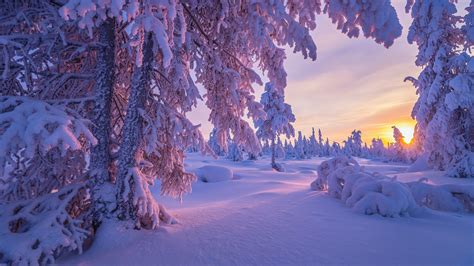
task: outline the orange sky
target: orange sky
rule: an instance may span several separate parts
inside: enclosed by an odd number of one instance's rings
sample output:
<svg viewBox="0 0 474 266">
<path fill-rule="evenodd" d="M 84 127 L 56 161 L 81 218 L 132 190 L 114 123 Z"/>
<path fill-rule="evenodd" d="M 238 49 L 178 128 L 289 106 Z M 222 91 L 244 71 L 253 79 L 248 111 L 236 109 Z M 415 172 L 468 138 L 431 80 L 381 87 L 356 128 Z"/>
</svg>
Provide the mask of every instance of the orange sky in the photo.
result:
<svg viewBox="0 0 474 266">
<path fill-rule="evenodd" d="M 294 125 L 296 130 L 300 130 L 306 135 L 310 135 L 312 127 L 321 128 L 323 135 L 331 140 L 341 142 L 355 129 L 361 129 L 363 140 L 369 143 L 372 138 L 381 137 L 385 142 L 393 140 L 391 127 L 395 125 L 409 138 L 415 124 L 410 115 L 413 106 L 417 98 L 414 88 L 410 82 L 402 82 L 406 76 L 417 76 L 421 69 L 415 66 L 414 62 L 417 52 L 417 46 L 408 44 L 406 37 L 411 18 L 404 11 L 405 0 L 397 0 L 393 2 L 403 27 L 403 35 L 395 41 L 394 45 L 387 49 L 369 39 L 362 37 L 355 39 L 351 39 L 339 32 L 326 16 L 322 15 L 317 17 L 318 26 L 312 33 L 317 46 L 318 57 L 316 61 L 304 60 L 300 54 L 293 54 L 291 49 L 287 49 L 288 58 L 285 64 L 288 75 L 288 85 L 285 92 L 287 102 L 292 105 L 293 111 L 297 119 Z M 201 103 L 199 109 L 190 115 L 191 120 L 202 124 L 202 130 L 207 138 L 212 126 L 207 122 L 208 112 Z M 256 94 L 258 100 L 264 88 L 257 88 Z M 468 0 L 462 0 L 459 5 L 466 6 Z"/>
</svg>

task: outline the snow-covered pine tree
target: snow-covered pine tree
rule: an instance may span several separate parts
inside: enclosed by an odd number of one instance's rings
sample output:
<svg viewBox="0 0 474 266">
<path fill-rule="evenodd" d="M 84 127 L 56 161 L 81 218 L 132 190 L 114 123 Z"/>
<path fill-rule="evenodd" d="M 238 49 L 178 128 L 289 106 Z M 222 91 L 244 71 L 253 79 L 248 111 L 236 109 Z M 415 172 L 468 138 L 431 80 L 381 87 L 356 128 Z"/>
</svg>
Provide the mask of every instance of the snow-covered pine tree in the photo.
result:
<svg viewBox="0 0 474 266">
<path fill-rule="evenodd" d="M 473 177 L 473 150 L 472 139 L 473 125 L 472 120 L 473 116 L 472 85 L 472 74 L 469 74 L 469 68 L 470 56 L 461 52 L 463 43 L 469 45 L 469 33 L 460 29 L 457 24 L 461 22 L 461 17 L 456 15 L 456 6 L 449 0 L 409 1 L 407 11 L 411 10 L 413 21 L 408 32 L 408 42 L 418 44 L 419 51 L 415 63 L 423 68 L 417 79 L 406 78 L 414 82 L 419 97 L 412 111 L 412 116 L 417 120 L 418 138 L 429 157 L 428 161 L 434 167 L 441 170 L 447 170 L 450 175 L 458 177 Z M 464 30 L 469 28 L 471 24 L 468 13 Z"/>
<path fill-rule="evenodd" d="M 360 130 L 353 130 L 351 134 L 352 141 L 352 145 L 351 149 L 353 154 L 351 155 L 360 157 L 362 154 L 362 143 L 361 134 L 362 134 Z"/>
<path fill-rule="evenodd" d="M 89 194 L 84 184 L 87 152 L 97 142 L 89 129 L 89 121 L 83 119 L 73 110 L 63 106 L 56 106 L 43 101 L 23 96 L 1 96 L 0 101 L 0 208 L 0 234 L 2 238 L 0 244 L 1 262 L 25 262 L 33 264 L 52 262 L 54 253 L 76 250 L 81 251 L 83 243 L 90 235 L 91 228 L 86 215 L 90 205 Z"/>
<path fill-rule="evenodd" d="M 324 145 L 324 156 L 327 156 L 325 157 L 331 156 L 331 146 L 329 142 L 329 140 L 327 137 Z"/>
<path fill-rule="evenodd" d="M 395 139 L 395 143 L 391 144 L 391 149 L 389 149 L 390 153 L 391 160 L 406 162 L 407 161 L 406 150 L 407 145 L 404 139 L 405 138 L 401 132 L 396 126 L 392 126 L 393 130 L 393 138 Z"/>
<path fill-rule="evenodd" d="M 309 139 L 310 150 L 310 154 L 312 157 L 315 156 L 319 156 L 319 144 L 317 140 L 315 134 L 315 130 L 313 126 L 312 131 L 312 133 Z"/>
<path fill-rule="evenodd" d="M 272 83 L 267 83 L 265 86 L 265 90 L 261 97 L 260 103 L 261 103 L 266 114 L 266 118 L 260 118 L 255 121 L 255 125 L 257 129 L 256 133 L 259 138 L 265 141 L 271 141 L 272 158 L 271 161 L 272 168 L 278 171 L 283 169 L 275 162 L 276 154 L 276 142 L 280 135 L 284 134 L 287 138 L 294 137 L 294 129 L 291 123 L 295 122 L 295 117 L 291 110 L 291 106 L 284 101 L 284 96 L 281 89 L 276 88 Z"/>
<path fill-rule="evenodd" d="M 337 156 L 341 154 L 342 153 L 341 150 L 340 144 L 337 142 L 333 142 L 332 146 L 331 147 L 331 152 L 330 156 Z"/>
<path fill-rule="evenodd" d="M 284 145 L 285 155 L 285 159 L 291 159 L 295 157 L 294 151 L 294 147 L 290 140 L 289 142 L 285 139 Z"/>
<path fill-rule="evenodd" d="M 305 159 L 304 146 L 302 132 L 300 131 L 298 131 L 298 136 L 296 140 L 295 139 L 294 152 L 295 153 L 294 155 L 296 159 L 301 160 L 301 159 Z"/>
<path fill-rule="evenodd" d="M 310 3 L 303 1 L 248 2 L 235 5 L 212 1 L 169 2 L 146 0 L 101 1 L 97 0 L 72 0 L 67 1 L 3 1 L 0 8 L 1 86 L 9 95 L 27 95 L 38 100 L 50 100 L 65 105 L 74 103 L 79 107 L 72 110 L 68 121 L 78 120 L 82 116 L 92 119 L 99 126 L 92 129 L 100 143 L 91 156 L 97 158 L 102 152 L 104 160 L 97 161 L 88 175 L 92 181 L 82 181 L 81 187 L 87 182 L 92 189 L 92 208 L 99 223 L 104 213 L 102 206 L 95 206 L 100 200 L 109 208 L 118 203 L 117 216 L 132 221 L 136 227 L 157 227 L 159 218 L 170 219 L 149 193 L 149 186 L 155 178 L 161 179 L 163 194 L 179 197 L 189 189 L 193 176 L 184 171 L 183 161 L 185 148 L 194 145 L 205 149 L 199 130 L 185 117 L 200 96 L 189 72 L 195 71 L 197 80 L 206 90 L 205 104 L 211 109 L 210 120 L 217 129 L 216 134 L 221 146 L 225 147 L 228 135 L 232 134 L 236 142 L 245 145 L 247 150 L 259 150 L 260 146 L 248 122 L 241 118 L 247 113 L 253 120 L 263 116 L 262 106 L 255 102 L 252 85 L 261 83 L 260 77 L 251 69 L 258 66 L 282 92 L 286 85 L 286 73 L 283 66 L 285 54 L 281 46 L 289 45 L 306 57 L 316 60 L 316 47 L 308 30 L 315 29 L 315 14 L 325 13 L 336 23 L 339 29 L 351 37 L 363 34 L 388 47 L 401 33 L 401 28 L 393 8 L 388 0 L 375 3 L 359 0 L 350 3 L 340 0 Z M 26 261 L 33 263 L 49 263 L 62 247 L 80 250 L 85 236 L 67 232 L 81 229 L 80 223 L 89 220 L 75 213 L 77 221 L 56 219 L 58 213 L 65 219 L 64 210 L 77 210 L 78 202 L 87 203 L 90 198 L 82 189 L 76 187 L 37 197 L 31 201 L 32 206 L 45 201 L 57 203 L 45 207 L 44 219 L 69 225 L 61 234 L 60 242 L 50 240 L 46 255 L 33 252 L 5 253 L 5 245 L 1 246 L 2 262 L 15 263 Z M 100 185 L 105 180 L 111 180 L 117 194 L 105 200 Z M 0 243 L 17 243 L 12 248 L 24 245 L 36 247 L 36 243 L 26 243 L 19 241 L 9 241 Z M 40 239 L 51 233 L 47 230 L 35 231 Z M 84 105 L 91 99 L 97 103 L 94 107 Z M 110 98 L 110 86 L 114 82 L 113 94 Z M 114 50 L 113 57 L 105 55 Z M 107 122 L 109 114 L 115 119 Z M 33 229 L 37 221 L 30 221 Z M 8 151 L 9 158 L 15 155 Z M 111 38 L 115 38 L 114 49 Z"/>
<path fill-rule="evenodd" d="M 319 152 L 319 157 L 325 156 L 324 153 L 324 145 L 323 138 L 322 134 L 321 129 L 318 129 L 318 136 Z"/>
<path fill-rule="evenodd" d="M 303 138 L 303 144 L 304 144 L 303 146 L 305 157 L 309 159 L 310 157 L 311 159 L 311 149 L 309 140 L 308 140 L 305 135 Z"/>
<path fill-rule="evenodd" d="M 383 159 L 386 155 L 386 149 L 384 146 L 382 139 L 378 138 L 373 138 L 372 141 L 370 148 L 369 147 L 370 156 L 375 159 Z"/>
</svg>

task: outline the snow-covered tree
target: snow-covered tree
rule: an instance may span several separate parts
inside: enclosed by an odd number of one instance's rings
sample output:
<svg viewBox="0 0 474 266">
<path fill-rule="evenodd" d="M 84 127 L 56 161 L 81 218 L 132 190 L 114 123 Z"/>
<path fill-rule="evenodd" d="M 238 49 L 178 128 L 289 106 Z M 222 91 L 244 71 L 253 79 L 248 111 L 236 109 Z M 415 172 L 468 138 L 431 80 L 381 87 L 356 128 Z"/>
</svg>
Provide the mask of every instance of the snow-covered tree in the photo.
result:
<svg viewBox="0 0 474 266">
<path fill-rule="evenodd" d="M 210 133 L 208 143 L 209 146 L 214 153 L 214 154 L 218 156 L 222 156 L 226 155 L 226 149 L 220 146 L 218 139 L 217 141 L 216 129 L 213 129 Z"/>
<path fill-rule="evenodd" d="M 229 142 L 227 158 L 233 161 L 242 161 L 244 157 L 243 156 L 243 148 L 239 144 L 234 141 L 230 141 L 232 142 Z"/>
<path fill-rule="evenodd" d="M 340 155 L 342 153 L 341 150 L 340 144 L 337 142 L 333 142 L 333 144 L 331 146 L 331 151 L 332 151 L 331 155 L 336 156 Z"/>
<path fill-rule="evenodd" d="M 317 138 L 316 140 L 315 130 L 316 129 L 312 128 L 312 133 L 309 139 L 310 155 L 313 156 L 318 156 L 320 151 L 320 147 Z"/>
<path fill-rule="evenodd" d="M 404 138 L 405 138 L 399 129 L 395 126 L 393 126 L 393 138 L 395 139 L 395 143 L 389 146 L 388 152 L 391 160 L 406 162 L 407 161 L 407 157 L 406 153 L 407 149 L 406 150 L 407 145 L 405 142 Z"/>
<path fill-rule="evenodd" d="M 290 142 L 292 141 L 288 142 L 285 138 L 284 147 L 285 153 L 285 157 L 286 159 L 290 159 L 295 157 L 295 152 L 293 144 Z"/>
<path fill-rule="evenodd" d="M 276 144 L 277 138 L 282 134 L 289 138 L 294 136 L 294 127 L 290 124 L 296 121 L 290 105 L 285 103 L 283 94 L 281 89 L 276 88 L 272 83 L 267 83 L 265 86 L 265 90 L 261 97 L 260 103 L 261 103 L 266 114 L 266 118 L 260 118 L 255 121 L 255 125 L 257 129 L 257 136 L 264 141 L 268 140 L 271 141 L 272 158 L 271 161 L 272 168 L 279 170 L 282 168 L 275 162 L 276 152 Z"/>
<path fill-rule="evenodd" d="M 0 243 L 1 261 L 22 262 L 32 264 L 52 262 L 56 253 L 75 250 L 81 251 L 84 241 L 90 236 L 92 228 L 88 218 L 88 211 L 90 204 L 90 195 L 83 183 L 85 178 L 87 152 L 97 141 L 89 129 L 89 122 L 83 119 L 73 110 L 61 105 L 55 105 L 23 96 L 1 96 L 0 101 L 0 208 L 0 232 L 2 239 Z"/>
<path fill-rule="evenodd" d="M 456 15 L 456 7 L 450 0 L 434 0 L 424 1 L 409 1 L 407 11 L 411 10 L 413 21 L 408 34 L 408 42 L 418 44 L 419 51 L 415 64 L 424 68 L 417 79 L 407 78 L 414 82 L 419 97 L 412 111 L 412 116 L 417 119 L 418 138 L 429 157 L 429 162 L 433 167 L 443 170 L 449 170 L 450 175 L 460 177 L 473 177 L 473 147 L 472 142 L 473 122 L 473 94 L 471 58 L 467 53 L 462 52 L 463 45 L 471 46 L 469 28 L 473 25 L 468 13 L 465 20 L 464 31 L 458 27 L 458 23 L 462 22 L 461 17 Z"/>
<path fill-rule="evenodd" d="M 371 157 L 377 159 L 383 159 L 386 155 L 386 149 L 382 140 L 383 139 L 377 138 L 373 138 L 372 141 L 370 148 L 369 147 L 370 155 Z"/>
<path fill-rule="evenodd" d="M 331 156 L 331 146 L 329 142 L 329 140 L 327 137 L 326 139 L 323 150 L 324 156 L 329 157 L 327 156 Z"/>
<path fill-rule="evenodd" d="M 326 13 L 341 31 L 352 37 L 361 34 L 389 47 L 401 33 L 401 27 L 389 0 L 377 2 L 357 0 L 349 2 L 339 0 L 322 2 L 292 1 L 248 2 L 236 4 L 211 1 L 165 1 L 143 0 L 104 1 L 96 0 L 39 1 L 3 1 L 0 5 L 0 64 L 2 96 L 27 96 L 47 105 L 43 106 L 46 111 L 56 108 L 67 114 L 66 118 L 46 127 L 45 131 L 54 132 L 56 125 L 66 132 L 68 127 L 75 133 L 83 118 L 89 118 L 94 126 L 88 126 L 98 144 L 91 142 L 92 138 L 83 136 L 87 131 L 83 130 L 79 137 L 73 134 L 59 143 L 48 143 L 55 138 L 47 138 L 41 141 L 50 145 L 51 156 L 77 156 L 81 162 L 91 148 L 89 169 L 84 165 L 64 165 L 85 174 L 78 187 L 71 188 L 63 187 L 56 192 L 41 196 L 35 196 L 22 204 L 36 209 L 37 201 L 56 199 L 40 211 L 42 220 L 62 224 L 62 239 L 54 232 L 54 241 L 42 241 L 49 230 L 33 230 L 40 244 L 21 241 L 7 241 L 29 247 L 21 252 L 6 252 L 6 245 L 0 245 L 1 260 L 13 264 L 21 262 L 52 263 L 61 248 L 80 250 L 85 236 L 78 234 L 89 220 L 97 227 L 104 218 L 115 217 L 132 223 L 134 228 L 156 228 L 160 222 L 171 222 L 172 218 L 150 193 L 150 186 L 157 179 L 161 180 L 161 193 L 179 198 L 188 191 L 195 177 L 184 169 L 184 150 L 190 146 L 207 149 L 198 128 L 187 119 L 186 113 L 192 110 L 201 97 L 194 82 L 201 84 L 205 90 L 204 101 L 211 110 L 209 120 L 214 124 L 219 145 L 225 147 L 229 135 L 247 151 L 259 151 L 260 144 L 244 115 L 254 120 L 264 117 L 262 106 L 254 100 L 253 87 L 263 83 L 253 68 L 259 68 L 282 95 L 286 86 L 285 53 L 282 46 L 288 45 L 306 58 L 316 59 L 316 47 L 309 32 L 316 27 L 316 14 Z M 54 167 L 46 165 L 38 179 L 54 172 Z M 37 142 L 27 142 L 20 153 L 33 149 Z M 9 160 L 17 155 L 11 148 L 3 158 Z M 30 221 L 32 230 L 43 223 L 36 219 Z M 75 137 L 81 144 L 81 150 L 73 147 Z M 45 242 L 49 245 L 35 251 L 28 252 Z M 10 221 L 1 217 L 2 226 Z M 76 106 L 65 110 L 66 105 Z M 17 227 L 23 223 L 16 220 Z M 190 75 L 195 72 L 195 81 Z M 57 148 L 65 153 L 56 153 Z"/>
<path fill-rule="evenodd" d="M 322 157 L 320 156 L 325 156 L 324 153 L 324 145 L 323 138 L 322 134 L 321 129 L 318 129 L 318 135 L 319 151 L 320 151 L 319 156 Z"/>
<path fill-rule="evenodd" d="M 96 143 L 96 139 L 89 130 L 88 121 L 81 118 L 74 111 L 62 106 L 55 106 L 43 101 L 36 100 L 26 97 L 0 97 L 0 175 L 4 178 L 0 179 L 5 184 L 0 191 L 0 199 L 8 202 L 35 198 L 59 189 L 82 178 L 85 171 L 85 152 Z"/>
<path fill-rule="evenodd" d="M 294 151 L 295 158 L 299 160 L 307 158 L 306 157 L 302 133 L 301 131 L 298 131 L 298 138 L 295 140 Z"/>
</svg>

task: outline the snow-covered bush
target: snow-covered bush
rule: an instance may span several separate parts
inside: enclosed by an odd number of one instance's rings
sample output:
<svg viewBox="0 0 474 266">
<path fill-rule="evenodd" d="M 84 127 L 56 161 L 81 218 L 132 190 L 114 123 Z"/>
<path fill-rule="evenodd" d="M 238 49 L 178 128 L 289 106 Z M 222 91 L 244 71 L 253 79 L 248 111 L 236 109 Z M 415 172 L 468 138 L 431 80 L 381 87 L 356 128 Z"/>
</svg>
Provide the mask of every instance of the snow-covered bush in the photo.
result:
<svg viewBox="0 0 474 266">
<path fill-rule="evenodd" d="M 34 199 L 17 201 L 10 203 L 4 203 L 0 204 L 1 209 L 0 216 L 0 263 L 11 263 L 15 265 L 46 265 L 54 262 L 54 258 L 63 252 L 74 251 L 81 253 L 85 241 L 92 236 L 92 228 L 89 220 L 85 217 L 90 206 L 90 196 L 85 188 L 77 183 L 62 188 L 56 192 L 44 195 Z"/>
<path fill-rule="evenodd" d="M 4 177 L 0 181 L 4 183 L 0 188 L 0 199 L 8 201 L 34 198 L 57 190 L 81 177 L 86 168 L 85 153 L 97 141 L 89 130 L 87 121 L 82 119 L 71 110 L 58 106 L 54 106 L 44 102 L 25 97 L 0 97 L 0 175 Z"/>
<path fill-rule="evenodd" d="M 403 183 L 377 173 L 370 173 L 364 170 L 356 161 L 345 156 L 338 156 L 338 157 L 322 162 L 318 169 L 318 177 L 315 181 L 311 183 L 311 189 L 321 191 L 327 191 L 330 196 L 340 199 L 348 206 L 357 212 L 367 214 L 373 214 L 377 213 L 383 216 L 416 215 L 421 206 L 436 210 L 461 212 L 463 211 L 474 212 L 474 186 L 449 184 L 450 185 L 432 185 L 424 182 L 426 178 L 416 182 Z"/>
<path fill-rule="evenodd" d="M 233 173 L 231 169 L 222 166 L 208 165 L 197 169 L 196 174 L 199 179 L 200 180 L 207 183 L 216 182 L 226 181 L 234 179 L 233 178 Z"/>
<path fill-rule="evenodd" d="M 394 217 L 408 215 L 414 215 L 418 208 L 408 186 L 393 179 L 377 174 L 368 173 L 354 160 L 344 156 L 340 156 L 324 162 L 318 168 L 318 178 L 311 185 L 312 189 L 317 190 L 327 190 L 330 195 L 341 200 L 355 211 L 364 214 L 378 214 L 389 217 Z"/>
<path fill-rule="evenodd" d="M 446 211 L 461 212 L 465 211 L 470 212 L 474 212 L 474 186 L 470 185 L 449 184 L 445 185 L 433 185 L 426 183 L 427 179 L 421 179 L 420 181 L 407 183 L 410 188 L 415 200 L 419 205 L 428 207 L 428 208 L 437 210 Z"/>
</svg>

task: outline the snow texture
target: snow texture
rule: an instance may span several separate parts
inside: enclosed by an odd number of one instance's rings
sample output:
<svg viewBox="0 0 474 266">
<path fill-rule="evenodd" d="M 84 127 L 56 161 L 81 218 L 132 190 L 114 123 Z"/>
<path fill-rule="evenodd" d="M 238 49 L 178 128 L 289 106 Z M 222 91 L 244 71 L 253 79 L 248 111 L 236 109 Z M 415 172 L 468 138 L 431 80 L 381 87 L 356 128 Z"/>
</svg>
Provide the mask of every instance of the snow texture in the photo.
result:
<svg viewBox="0 0 474 266">
<path fill-rule="evenodd" d="M 277 172 L 271 169 L 269 155 L 255 161 L 246 161 L 235 163 L 223 158 L 216 159 L 196 153 L 186 154 L 186 167 L 191 173 L 206 165 L 221 166 L 231 169 L 236 177 L 233 181 L 208 184 L 201 182 L 193 183 L 193 193 L 185 195 L 182 202 L 160 195 L 159 181 L 152 189 L 153 196 L 161 203 L 165 204 L 169 212 L 179 219 L 179 225 L 163 226 L 157 231 L 125 230 L 122 223 L 107 221 L 99 228 L 93 246 L 80 256 L 70 256 L 59 259 L 57 263 L 63 265 L 142 265 L 156 264 L 157 260 L 166 265 L 352 265 L 378 265 L 382 264 L 405 265 L 473 265 L 472 246 L 472 227 L 474 220 L 473 214 L 445 212 L 426 209 L 424 214 L 416 217 L 390 218 L 354 214 L 350 209 L 325 193 L 308 189 L 308 185 L 316 176 L 305 172 L 314 171 L 326 158 L 316 158 L 305 160 L 285 160 L 286 172 Z M 408 165 L 397 163 L 384 163 L 379 161 L 356 159 L 360 166 L 369 171 L 376 171 L 388 176 L 396 175 L 401 182 L 413 182 L 426 175 L 431 185 L 454 184 L 461 186 L 472 185 L 473 180 L 448 178 L 438 171 L 407 173 Z"/>
</svg>

